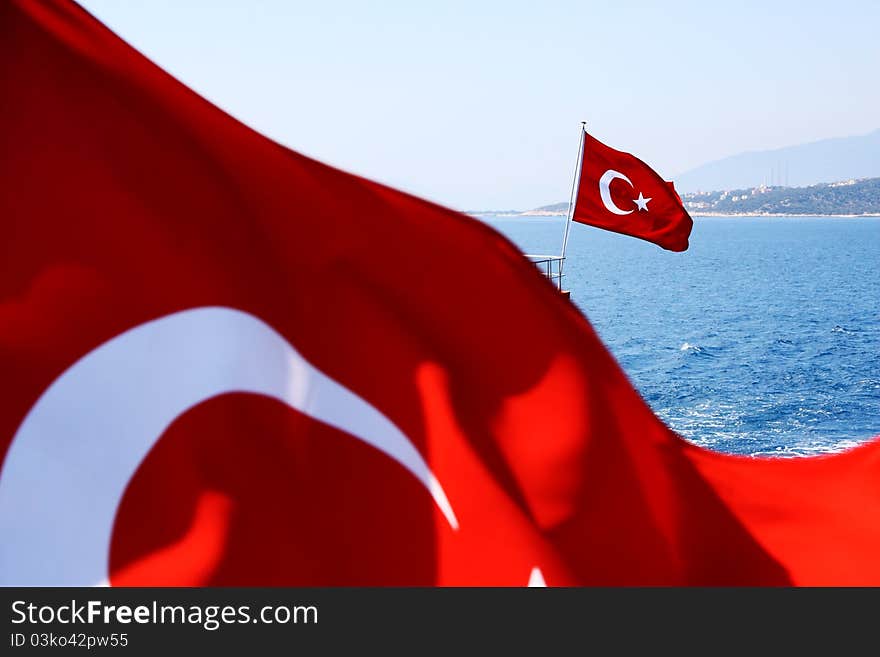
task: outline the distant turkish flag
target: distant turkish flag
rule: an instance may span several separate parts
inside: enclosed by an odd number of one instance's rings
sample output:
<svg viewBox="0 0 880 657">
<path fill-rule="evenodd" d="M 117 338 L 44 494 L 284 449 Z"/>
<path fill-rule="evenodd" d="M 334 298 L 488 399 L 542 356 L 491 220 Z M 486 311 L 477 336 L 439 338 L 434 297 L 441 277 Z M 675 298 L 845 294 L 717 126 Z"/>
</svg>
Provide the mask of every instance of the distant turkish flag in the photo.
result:
<svg viewBox="0 0 880 657">
<path fill-rule="evenodd" d="M 70 2 L 4 2 L 0 4 L 0 473 L 0 584 L 312 585 L 739 584 L 880 584 L 880 443 L 821 460 L 739 459 L 702 450 L 675 436 L 645 405 L 581 314 L 506 239 L 478 221 L 308 159 L 257 134 L 175 81 Z"/>
<path fill-rule="evenodd" d="M 670 251 L 685 251 L 688 247 L 688 240 L 693 223 L 672 183 L 665 181 L 646 164 L 631 154 L 612 149 L 585 132 L 584 136 L 582 164 L 573 220 L 650 241 Z"/>
</svg>

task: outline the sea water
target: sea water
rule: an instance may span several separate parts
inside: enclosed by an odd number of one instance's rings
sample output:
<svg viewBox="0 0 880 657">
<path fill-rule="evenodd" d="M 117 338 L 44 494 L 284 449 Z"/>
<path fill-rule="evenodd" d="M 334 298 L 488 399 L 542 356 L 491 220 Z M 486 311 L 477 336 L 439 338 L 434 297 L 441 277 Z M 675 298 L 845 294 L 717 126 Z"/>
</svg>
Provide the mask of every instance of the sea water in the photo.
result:
<svg viewBox="0 0 880 657">
<path fill-rule="evenodd" d="M 577 224 L 572 226 L 565 268 L 565 286 L 654 412 L 683 437 L 714 450 L 748 455 L 805 455 L 841 451 L 880 433 L 880 218 L 739 218 L 696 217 L 688 251 L 676 254 L 639 240 Z M 528 253 L 558 254 L 564 225 L 562 217 L 481 217 Z"/>
</svg>

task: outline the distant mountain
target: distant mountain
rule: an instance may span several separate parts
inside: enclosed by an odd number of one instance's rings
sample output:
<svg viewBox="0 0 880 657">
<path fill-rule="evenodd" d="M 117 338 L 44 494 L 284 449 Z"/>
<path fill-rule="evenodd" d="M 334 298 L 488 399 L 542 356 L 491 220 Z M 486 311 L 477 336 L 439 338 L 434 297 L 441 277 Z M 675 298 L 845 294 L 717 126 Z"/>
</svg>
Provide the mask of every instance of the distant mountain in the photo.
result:
<svg viewBox="0 0 880 657">
<path fill-rule="evenodd" d="M 762 185 L 739 189 L 704 192 L 681 193 L 682 200 L 690 214 L 757 215 L 880 215 L 880 177 L 860 179 L 851 179 L 837 182 L 816 184 L 804 187 L 770 186 Z M 528 211 L 486 211 L 469 213 L 475 215 L 533 216 L 564 216 L 568 214 L 569 204 L 564 202 L 539 207 Z"/>
<path fill-rule="evenodd" d="M 727 191 L 684 193 L 682 199 L 687 209 L 693 214 L 797 215 L 880 215 L 880 178 L 871 178 L 813 185 L 806 187 L 773 187 L 761 186 L 753 188 Z"/>
<path fill-rule="evenodd" d="M 802 186 L 833 180 L 845 180 L 880 176 L 880 129 L 862 136 L 827 139 L 815 142 L 773 150 L 747 152 L 705 164 L 675 177 L 674 181 L 679 192 L 691 192 L 712 190 L 757 188 L 762 185 L 777 186 L 781 185 Z"/>
<path fill-rule="evenodd" d="M 525 211 L 519 210 L 493 210 L 471 211 L 465 213 L 474 216 L 559 216 L 568 214 L 569 203 L 557 203 L 550 205 L 542 206 L 534 209 Z"/>
<path fill-rule="evenodd" d="M 569 210 L 569 202 L 563 202 L 539 207 L 532 210 L 528 211 L 528 215 L 567 215 Z"/>
<path fill-rule="evenodd" d="M 476 216 L 513 216 L 521 214 L 520 210 L 507 209 L 509 210 L 464 210 L 465 214 Z"/>
</svg>

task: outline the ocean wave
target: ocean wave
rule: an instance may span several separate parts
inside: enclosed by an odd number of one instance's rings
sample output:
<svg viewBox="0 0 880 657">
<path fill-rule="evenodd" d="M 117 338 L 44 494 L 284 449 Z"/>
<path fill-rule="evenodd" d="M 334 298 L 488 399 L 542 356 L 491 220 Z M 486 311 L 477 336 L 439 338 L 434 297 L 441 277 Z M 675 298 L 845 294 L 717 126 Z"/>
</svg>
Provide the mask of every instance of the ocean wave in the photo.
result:
<svg viewBox="0 0 880 657">
<path fill-rule="evenodd" d="M 765 457 L 792 458 L 836 454 L 855 448 L 868 440 L 843 439 L 838 441 L 830 442 L 814 443 L 799 445 L 776 446 L 773 450 L 761 450 L 748 454 L 754 457 Z"/>
<path fill-rule="evenodd" d="M 688 342 L 684 342 L 680 347 L 679 350 L 682 354 L 686 354 L 705 357 L 717 357 L 710 348 L 692 344 Z"/>
</svg>

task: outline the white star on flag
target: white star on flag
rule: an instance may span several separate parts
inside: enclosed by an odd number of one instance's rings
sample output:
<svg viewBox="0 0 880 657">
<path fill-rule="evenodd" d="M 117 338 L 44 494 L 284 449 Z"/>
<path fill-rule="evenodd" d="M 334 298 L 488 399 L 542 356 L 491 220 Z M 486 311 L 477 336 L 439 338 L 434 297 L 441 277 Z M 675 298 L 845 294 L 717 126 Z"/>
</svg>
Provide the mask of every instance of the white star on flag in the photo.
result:
<svg viewBox="0 0 880 657">
<path fill-rule="evenodd" d="M 648 211 L 647 204 L 653 198 L 645 198 L 640 191 L 638 199 L 634 199 L 633 201 L 638 207 L 639 211 Z"/>
</svg>

